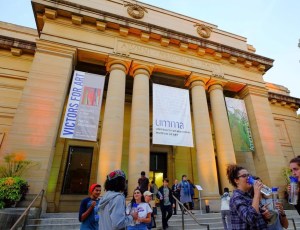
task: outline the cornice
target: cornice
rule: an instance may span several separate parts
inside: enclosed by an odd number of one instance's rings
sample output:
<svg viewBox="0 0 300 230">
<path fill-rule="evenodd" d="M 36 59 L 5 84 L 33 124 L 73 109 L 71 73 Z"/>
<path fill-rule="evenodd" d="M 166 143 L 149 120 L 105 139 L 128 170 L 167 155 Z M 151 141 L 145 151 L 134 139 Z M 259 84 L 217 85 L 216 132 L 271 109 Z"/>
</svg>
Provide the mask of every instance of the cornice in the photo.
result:
<svg viewBox="0 0 300 230">
<path fill-rule="evenodd" d="M 300 106 L 300 99 L 298 98 L 293 97 L 285 95 L 275 93 L 271 92 L 268 92 L 268 100 L 269 100 L 271 104 L 278 104 L 282 106 L 288 106 L 292 108 L 297 110 Z"/>
<path fill-rule="evenodd" d="M 132 30 L 139 31 L 140 35 L 142 41 L 147 42 L 150 38 L 158 40 L 163 46 L 167 46 L 171 43 L 178 46 L 179 49 L 184 52 L 191 50 L 195 51 L 200 55 L 212 55 L 217 60 L 227 60 L 230 64 L 241 63 L 247 68 L 252 67 L 256 67 L 258 71 L 263 73 L 272 67 L 274 60 L 269 58 L 265 57 L 232 47 L 202 38 L 187 34 L 144 22 L 139 20 L 118 15 L 84 6 L 63 0 L 58 1 L 54 0 L 43 1 L 41 0 L 35 0 L 33 3 L 33 7 L 35 12 L 35 16 L 38 26 L 37 26 L 39 34 L 41 32 L 43 24 L 38 18 L 45 13 L 45 8 L 50 8 L 53 10 L 57 10 L 58 17 L 63 13 L 64 18 L 68 15 L 71 19 L 73 15 L 82 16 L 82 24 L 85 24 L 85 19 L 89 18 L 89 25 L 92 21 L 98 29 L 98 30 L 103 31 L 107 28 L 111 30 L 118 30 L 117 32 L 124 36 L 129 36 Z M 124 34 L 125 29 L 128 33 Z M 110 27 L 112 23 L 114 26 Z"/>
<path fill-rule="evenodd" d="M 34 54 L 34 53 L 36 49 L 36 44 L 37 43 L 28 41 L 15 38 L 8 37 L 0 35 L 0 48 L 11 50 L 19 49 L 24 53 Z"/>
</svg>

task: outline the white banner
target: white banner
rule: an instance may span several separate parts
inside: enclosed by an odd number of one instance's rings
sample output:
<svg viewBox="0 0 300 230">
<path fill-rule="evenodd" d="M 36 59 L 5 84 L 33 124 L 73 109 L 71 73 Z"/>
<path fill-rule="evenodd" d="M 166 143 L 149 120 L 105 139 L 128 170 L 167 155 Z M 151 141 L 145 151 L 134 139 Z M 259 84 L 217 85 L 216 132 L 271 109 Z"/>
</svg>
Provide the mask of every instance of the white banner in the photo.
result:
<svg viewBox="0 0 300 230">
<path fill-rule="evenodd" d="M 188 90 L 155 84 L 153 84 L 153 144 L 171 145 L 178 146 L 182 146 L 193 147 L 193 139 L 191 123 L 190 108 L 189 92 Z"/>
<path fill-rule="evenodd" d="M 98 125 L 99 123 L 101 106 L 105 80 L 105 76 L 82 72 L 80 71 L 74 71 L 73 79 L 68 101 L 67 108 L 65 114 L 64 121 L 62 126 L 61 135 L 62 138 L 78 139 L 94 141 L 97 141 Z"/>
</svg>

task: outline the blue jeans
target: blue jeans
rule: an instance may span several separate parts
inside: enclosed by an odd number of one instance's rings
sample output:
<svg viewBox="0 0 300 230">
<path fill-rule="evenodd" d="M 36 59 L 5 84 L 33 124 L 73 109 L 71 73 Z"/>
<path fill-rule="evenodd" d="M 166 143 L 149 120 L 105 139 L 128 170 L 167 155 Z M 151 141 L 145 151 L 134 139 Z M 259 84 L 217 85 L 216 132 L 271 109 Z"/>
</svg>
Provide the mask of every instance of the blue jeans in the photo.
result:
<svg viewBox="0 0 300 230">
<path fill-rule="evenodd" d="M 137 224 L 133 226 L 129 226 L 128 225 L 127 230 L 147 230 L 147 227 L 145 223 L 139 223 L 141 224 Z"/>
<path fill-rule="evenodd" d="M 222 222 L 223 222 L 224 230 L 231 230 L 232 226 L 231 228 L 231 215 L 230 210 L 221 210 Z"/>
</svg>

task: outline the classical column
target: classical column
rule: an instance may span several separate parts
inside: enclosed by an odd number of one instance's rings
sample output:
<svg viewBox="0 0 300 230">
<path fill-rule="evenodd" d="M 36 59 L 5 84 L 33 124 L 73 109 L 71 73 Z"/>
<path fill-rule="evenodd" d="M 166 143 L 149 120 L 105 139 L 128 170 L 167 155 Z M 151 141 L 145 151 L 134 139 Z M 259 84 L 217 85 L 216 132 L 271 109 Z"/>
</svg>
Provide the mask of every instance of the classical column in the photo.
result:
<svg viewBox="0 0 300 230">
<path fill-rule="evenodd" d="M 127 74 L 129 63 L 119 60 L 115 60 L 107 63 L 107 70 L 110 71 L 109 81 L 107 93 L 105 103 L 105 110 L 103 120 L 101 137 L 99 158 L 97 179 L 98 183 L 104 185 L 105 180 L 108 173 L 116 169 L 121 169 L 122 150 L 123 138 L 124 109 L 125 97 L 125 92 L 126 72 Z"/>
<path fill-rule="evenodd" d="M 65 101 L 76 57 L 76 49 L 66 46 L 47 42 L 40 40 L 36 40 L 37 48 L 27 80 L 14 119 L 9 135 L 5 142 L 4 153 L 19 152 L 25 152 L 26 158 L 39 164 L 29 170 L 30 174 L 26 174 L 25 176 L 29 183 L 30 187 L 29 193 L 34 194 L 38 193 L 42 188 L 46 189 L 49 182 L 49 186 L 55 186 L 54 182 L 49 180 L 49 174 L 52 167 L 52 163 L 55 147 L 56 139 L 58 135 L 58 130 Z"/>
<path fill-rule="evenodd" d="M 133 91 L 132 98 L 131 117 L 130 132 L 129 155 L 128 168 L 128 194 L 131 196 L 133 189 L 137 187 L 137 182 L 140 175 L 141 171 L 145 171 L 148 176 L 149 172 L 150 137 L 149 132 L 149 80 L 152 70 L 151 66 L 142 65 L 134 63 L 131 72 L 134 79 Z"/>
<path fill-rule="evenodd" d="M 223 92 L 223 87 L 224 81 L 213 80 L 208 83 L 209 87 L 210 100 L 211 104 L 211 108 L 213 121 L 213 125 L 215 134 L 215 139 L 217 151 L 217 157 L 219 173 L 222 189 L 225 187 L 230 187 L 226 174 L 226 168 L 228 164 L 236 163 L 235 153 L 234 150 L 231 134 L 227 113 L 225 103 Z"/>
<path fill-rule="evenodd" d="M 284 184 L 283 178 L 280 173 L 280 169 L 286 166 L 285 160 L 276 134 L 276 130 L 275 126 L 274 119 L 268 99 L 268 90 L 261 87 L 247 86 L 240 92 L 240 96 L 244 99 L 248 117 L 251 129 L 254 146 L 254 151 L 253 157 L 257 176 L 261 177 L 264 183 L 273 186 L 278 186 Z"/>
<path fill-rule="evenodd" d="M 194 74 L 189 77 L 188 81 L 188 85 L 190 86 L 192 97 L 192 102 L 194 125 L 194 129 L 196 146 L 197 156 L 197 164 L 199 183 L 204 189 L 201 193 L 203 199 L 210 197 L 215 197 L 219 196 L 218 183 L 217 172 L 214 149 L 209 115 L 206 95 L 205 88 L 205 84 L 209 79 L 209 77 L 198 76 Z"/>
</svg>

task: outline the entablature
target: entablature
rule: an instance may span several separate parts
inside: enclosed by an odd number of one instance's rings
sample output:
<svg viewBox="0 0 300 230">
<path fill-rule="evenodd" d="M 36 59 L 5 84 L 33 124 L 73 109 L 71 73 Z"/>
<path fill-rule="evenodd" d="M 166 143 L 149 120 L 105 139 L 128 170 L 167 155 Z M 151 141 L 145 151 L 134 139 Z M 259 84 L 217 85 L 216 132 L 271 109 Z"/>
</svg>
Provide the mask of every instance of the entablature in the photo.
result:
<svg viewBox="0 0 300 230">
<path fill-rule="evenodd" d="M 256 68 L 259 72 L 263 73 L 272 67 L 273 63 L 273 60 L 259 55 L 209 40 L 162 27 L 154 24 L 146 23 L 137 19 L 122 16 L 99 10 L 67 1 L 57 1 L 51 0 L 47 1 L 39 0 L 34 0 L 33 3 L 37 25 L 40 34 L 43 29 L 45 19 L 54 20 L 61 17 L 70 19 L 74 25 L 80 26 L 86 24 L 94 26 L 97 31 L 114 31 L 125 38 L 130 35 L 140 37 L 141 41 L 145 43 L 149 42 L 149 41 L 158 43 L 162 46 L 168 46 L 177 47 L 179 52 L 183 53 L 188 51 L 193 52 L 202 57 L 213 58 L 215 62 L 226 61 L 233 65 L 237 63 L 242 65 L 246 68 Z"/>
</svg>

